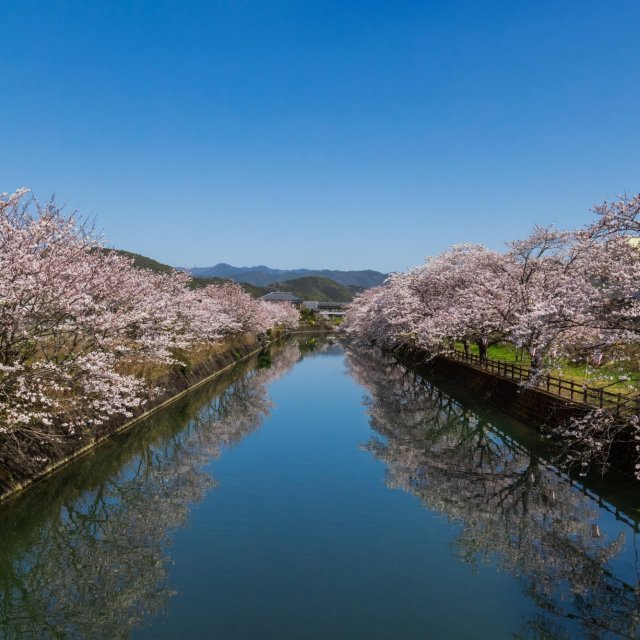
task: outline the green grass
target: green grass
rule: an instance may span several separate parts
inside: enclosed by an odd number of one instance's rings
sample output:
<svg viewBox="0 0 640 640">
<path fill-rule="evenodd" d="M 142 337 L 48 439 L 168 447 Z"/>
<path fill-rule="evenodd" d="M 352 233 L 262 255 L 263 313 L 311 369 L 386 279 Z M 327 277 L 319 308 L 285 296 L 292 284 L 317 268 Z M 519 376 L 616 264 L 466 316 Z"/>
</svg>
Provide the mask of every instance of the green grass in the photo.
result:
<svg viewBox="0 0 640 640">
<path fill-rule="evenodd" d="M 637 392 L 640 385 L 640 372 L 637 355 L 634 359 L 616 360 L 612 359 L 603 363 L 601 367 L 595 367 L 584 362 L 573 362 L 562 359 L 546 361 L 546 365 L 550 367 L 550 374 L 564 379 L 596 388 L 603 388 L 613 393 L 632 394 Z M 525 352 L 523 356 L 521 351 L 517 351 L 513 345 L 506 343 L 492 345 L 488 348 L 487 357 L 491 359 L 516 363 L 524 367 L 530 367 L 530 355 Z M 469 352 L 478 355 L 479 351 L 477 345 L 469 344 Z M 463 343 L 455 343 L 456 350 L 463 351 Z"/>
</svg>

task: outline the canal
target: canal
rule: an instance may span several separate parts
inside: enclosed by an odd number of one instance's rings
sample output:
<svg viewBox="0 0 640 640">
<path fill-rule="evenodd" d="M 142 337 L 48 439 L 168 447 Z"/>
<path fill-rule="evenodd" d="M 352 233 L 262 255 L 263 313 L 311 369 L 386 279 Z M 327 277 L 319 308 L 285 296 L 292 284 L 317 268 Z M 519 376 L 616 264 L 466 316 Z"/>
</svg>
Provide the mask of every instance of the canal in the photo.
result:
<svg viewBox="0 0 640 640">
<path fill-rule="evenodd" d="M 533 430 L 444 384 L 426 380 L 379 354 L 346 348 L 332 339 L 302 337 L 277 344 L 269 354 L 237 366 L 235 371 L 200 389 L 8 503 L 0 506 L 0 638 L 386 638 L 636 638 L 640 634 L 638 488 L 613 481 L 577 483 L 555 470 Z"/>
</svg>

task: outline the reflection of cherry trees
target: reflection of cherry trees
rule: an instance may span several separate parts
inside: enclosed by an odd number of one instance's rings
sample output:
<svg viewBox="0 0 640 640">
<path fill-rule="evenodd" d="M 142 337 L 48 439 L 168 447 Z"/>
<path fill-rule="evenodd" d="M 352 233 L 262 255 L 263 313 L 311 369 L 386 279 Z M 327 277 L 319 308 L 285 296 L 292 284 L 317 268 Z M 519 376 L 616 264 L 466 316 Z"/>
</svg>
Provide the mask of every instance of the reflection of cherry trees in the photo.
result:
<svg viewBox="0 0 640 640">
<path fill-rule="evenodd" d="M 435 386 L 381 355 L 373 366 L 369 349 L 365 354 L 350 350 L 347 359 L 350 372 L 369 392 L 368 409 L 371 425 L 383 438 L 373 438 L 365 447 L 388 465 L 387 480 L 389 486 L 407 491 L 417 496 L 427 508 L 446 514 L 450 520 L 463 525 L 456 544 L 460 557 L 469 562 L 492 562 L 497 558 L 500 565 L 521 580 L 524 590 L 541 609 L 539 616 L 528 622 L 526 634 L 534 633 L 536 637 L 564 637 L 559 630 L 568 625 L 575 635 L 576 624 L 582 625 L 580 633 L 594 638 L 614 634 L 631 638 L 640 633 L 640 593 L 637 573 L 631 577 L 615 575 L 609 564 L 620 555 L 633 531 L 609 539 L 599 522 L 599 511 L 591 499 L 575 491 L 567 481 L 545 465 L 540 459 L 513 442 L 484 419 L 459 403 Z"/>
<path fill-rule="evenodd" d="M 296 344 L 287 344 L 272 356 L 269 367 L 254 368 L 247 364 L 227 386 L 201 390 L 133 432 L 118 439 L 111 451 L 98 452 L 0 511 L 0 638 L 59 637 L 124 638 L 147 617 L 162 610 L 172 594 L 167 585 L 168 548 L 174 530 L 184 525 L 192 503 L 200 500 L 216 481 L 201 467 L 219 454 L 221 447 L 235 445 L 259 426 L 272 407 L 265 385 L 291 368 L 301 355 Z"/>
<path fill-rule="evenodd" d="M 332 336 L 323 335 L 325 336 L 317 336 L 306 338 L 298 338 L 298 344 L 302 354 L 325 355 L 337 355 L 342 353 L 342 348 L 338 339 Z"/>
</svg>

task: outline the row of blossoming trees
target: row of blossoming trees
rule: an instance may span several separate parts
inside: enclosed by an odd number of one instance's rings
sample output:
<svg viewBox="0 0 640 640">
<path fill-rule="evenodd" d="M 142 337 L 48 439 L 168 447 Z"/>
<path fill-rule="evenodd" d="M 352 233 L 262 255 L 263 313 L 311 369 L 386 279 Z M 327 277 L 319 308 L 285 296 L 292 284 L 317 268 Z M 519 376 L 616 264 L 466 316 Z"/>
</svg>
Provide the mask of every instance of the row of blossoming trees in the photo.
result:
<svg viewBox="0 0 640 640">
<path fill-rule="evenodd" d="M 41 206 L 27 198 L 25 189 L 11 195 L 0 194 L 0 484 L 32 475 L 46 465 L 74 440 L 81 441 L 99 432 L 106 425 L 131 416 L 156 392 L 155 383 L 166 373 L 206 354 L 216 345 L 232 337 L 261 334 L 278 325 L 296 326 L 299 314 L 293 307 L 254 300 L 236 284 L 212 285 L 196 290 L 189 287 L 190 276 L 178 271 L 166 274 L 136 269 L 129 258 L 104 249 L 80 221 L 64 216 L 54 204 Z"/>
<path fill-rule="evenodd" d="M 481 358 L 485 357 L 490 343 L 508 342 L 529 352 L 533 370 L 542 371 L 550 358 L 588 361 L 597 366 L 605 358 L 635 358 L 637 364 L 640 335 L 640 244 L 640 199 L 639 195 L 594 207 L 596 219 L 584 229 L 568 231 L 537 227 L 527 238 L 508 243 L 506 252 L 497 252 L 475 244 L 457 245 L 408 272 L 392 275 L 383 286 L 360 293 L 349 309 L 344 330 L 354 338 L 375 343 L 387 349 L 410 348 L 434 356 L 447 350 L 456 342 L 477 344 Z M 580 463 L 606 462 L 612 440 L 624 427 L 621 420 L 612 413 L 598 411 L 566 428 L 563 434 Z M 631 416 L 631 423 L 637 425 L 639 417 Z"/>
</svg>

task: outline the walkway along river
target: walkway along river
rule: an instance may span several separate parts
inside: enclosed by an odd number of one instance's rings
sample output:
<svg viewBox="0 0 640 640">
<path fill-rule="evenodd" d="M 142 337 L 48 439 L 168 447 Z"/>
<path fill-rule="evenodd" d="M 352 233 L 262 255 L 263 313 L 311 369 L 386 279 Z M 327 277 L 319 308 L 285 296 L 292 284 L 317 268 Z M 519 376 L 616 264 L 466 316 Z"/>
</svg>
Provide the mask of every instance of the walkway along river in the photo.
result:
<svg viewBox="0 0 640 640">
<path fill-rule="evenodd" d="M 584 490 L 550 466 L 535 433 L 513 419 L 422 378 L 377 353 L 346 350 L 334 340 L 304 337 L 276 345 L 270 356 L 262 356 L 183 399 L 0 508 L 0 638 L 604 638 L 637 638 L 640 630 L 638 488 L 608 480 Z"/>
</svg>

